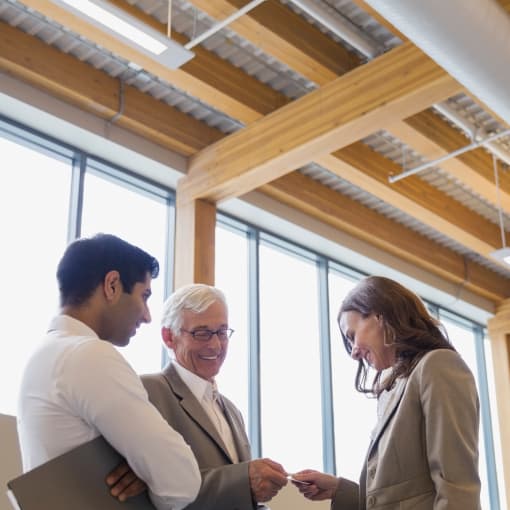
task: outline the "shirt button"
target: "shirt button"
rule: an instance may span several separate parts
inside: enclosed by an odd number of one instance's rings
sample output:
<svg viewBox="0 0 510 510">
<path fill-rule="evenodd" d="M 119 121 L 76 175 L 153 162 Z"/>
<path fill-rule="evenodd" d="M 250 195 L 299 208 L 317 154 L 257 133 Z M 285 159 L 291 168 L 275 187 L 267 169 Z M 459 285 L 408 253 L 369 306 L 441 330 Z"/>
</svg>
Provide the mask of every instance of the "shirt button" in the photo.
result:
<svg viewBox="0 0 510 510">
<path fill-rule="evenodd" d="M 374 506 L 375 506 L 376 500 L 377 499 L 373 496 L 370 496 L 367 501 L 367 507 L 370 508 Z"/>
</svg>

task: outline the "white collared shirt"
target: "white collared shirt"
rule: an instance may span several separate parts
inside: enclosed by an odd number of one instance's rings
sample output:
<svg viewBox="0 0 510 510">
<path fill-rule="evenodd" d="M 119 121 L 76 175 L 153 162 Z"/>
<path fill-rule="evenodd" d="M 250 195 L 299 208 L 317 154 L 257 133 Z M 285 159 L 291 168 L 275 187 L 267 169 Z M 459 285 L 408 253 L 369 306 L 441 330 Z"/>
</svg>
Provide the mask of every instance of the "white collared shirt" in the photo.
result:
<svg viewBox="0 0 510 510">
<path fill-rule="evenodd" d="M 214 394 L 217 390 L 216 383 L 205 380 L 181 365 L 174 358 L 172 361 L 180 377 L 187 386 L 204 409 L 220 435 L 234 463 L 240 462 L 239 460 L 231 428 L 218 401 L 214 398 Z"/>
<path fill-rule="evenodd" d="M 201 482 L 199 468 L 192 452 L 179 433 L 170 427 L 151 403 L 137 374 L 110 342 L 102 340 L 85 324 L 69 316 L 59 315 L 52 320 L 48 333 L 29 360 L 23 375 L 18 406 L 18 430 L 24 471 L 29 470 L 94 438 L 101 435 L 125 458 L 135 473 L 147 483 L 152 501 L 159 510 L 180 510 L 196 498 Z"/>
</svg>

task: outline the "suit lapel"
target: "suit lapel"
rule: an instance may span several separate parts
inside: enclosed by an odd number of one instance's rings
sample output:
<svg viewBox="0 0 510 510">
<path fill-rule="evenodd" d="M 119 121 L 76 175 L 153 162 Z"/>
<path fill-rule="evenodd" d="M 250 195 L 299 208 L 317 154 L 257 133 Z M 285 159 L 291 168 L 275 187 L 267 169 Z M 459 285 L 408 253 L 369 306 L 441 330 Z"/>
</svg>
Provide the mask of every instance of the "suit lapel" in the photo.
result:
<svg viewBox="0 0 510 510">
<path fill-rule="evenodd" d="M 244 429 L 244 424 L 237 419 L 235 412 L 231 411 L 230 406 L 232 405 L 222 397 L 220 397 L 224 414 L 232 432 L 236 451 L 240 462 L 251 460 L 251 451 L 246 433 Z"/>
<path fill-rule="evenodd" d="M 171 363 L 164 369 L 163 374 L 172 391 L 179 397 L 181 407 L 203 430 L 217 445 L 232 463 L 232 460 L 224 443 L 217 430 L 204 409 L 187 386 L 180 377 L 172 363 Z"/>
<path fill-rule="evenodd" d="M 382 434 L 396 410 L 402 398 L 407 382 L 408 378 L 398 378 L 394 388 L 389 392 L 384 393 L 380 398 L 386 399 L 386 402 L 381 402 L 382 414 L 379 418 L 376 426 L 372 433 L 372 438 L 367 455 L 367 459 L 369 458 L 373 448 L 377 443 Z"/>
</svg>

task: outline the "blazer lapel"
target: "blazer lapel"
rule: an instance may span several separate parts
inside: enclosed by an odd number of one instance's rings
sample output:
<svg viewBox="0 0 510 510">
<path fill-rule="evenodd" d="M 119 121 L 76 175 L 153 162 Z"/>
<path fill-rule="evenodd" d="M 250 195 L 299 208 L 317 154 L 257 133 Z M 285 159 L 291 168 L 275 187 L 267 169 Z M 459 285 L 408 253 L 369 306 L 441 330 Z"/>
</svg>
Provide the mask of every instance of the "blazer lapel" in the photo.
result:
<svg viewBox="0 0 510 510">
<path fill-rule="evenodd" d="M 237 454 L 240 462 L 251 460 L 251 449 L 244 428 L 244 424 L 239 422 L 234 412 L 231 412 L 229 403 L 227 402 L 220 396 L 223 411 L 232 433 Z"/>
<path fill-rule="evenodd" d="M 216 428 L 201 405 L 187 386 L 180 377 L 172 363 L 171 363 L 164 369 L 163 374 L 171 389 L 180 399 L 180 404 L 183 409 L 204 431 L 221 449 L 230 461 L 232 460 L 225 445 Z"/>
<path fill-rule="evenodd" d="M 379 418 L 376 426 L 372 433 L 372 437 L 367 456 L 368 459 L 373 448 L 376 444 L 396 410 L 402 398 L 407 382 L 408 378 L 398 378 L 393 389 L 380 397 L 386 399 L 386 402 L 382 403 L 382 414 Z"/>
</svg>

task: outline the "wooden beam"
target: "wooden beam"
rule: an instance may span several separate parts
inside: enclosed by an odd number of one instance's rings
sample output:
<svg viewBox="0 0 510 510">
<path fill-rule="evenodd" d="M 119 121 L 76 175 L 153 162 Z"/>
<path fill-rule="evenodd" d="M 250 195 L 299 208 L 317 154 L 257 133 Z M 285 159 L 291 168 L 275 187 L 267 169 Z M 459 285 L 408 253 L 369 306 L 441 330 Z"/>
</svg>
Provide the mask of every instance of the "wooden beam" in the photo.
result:
<svg viewBox="0 0 510 510">
<path fill-rule="evenodd" d="M 435 102 L 455 94 L 459 87 L 458 83 L 414 46 L 407 43 L 364 65 L 271 114 L 255 123 L 200 152 L 191 159 L 188 176 L 183 188 L 190 198 L 204 198 L 215 201 L 238 196 L 309 162 L 320 156 L 347 145 L 382 128 L 387 124 L 420 111 Z"/>
<path fill-rule="evenodd" d="M 195 76 L 182 69 L 173 70 L 164 65 L 159 63 L 153 58 L 135 49 L 84 20 L 49 0 L 27 0 L 22 3 L 27 6 L 83 36 L 106 48 L 117 55 L 136 64 L 164 80 L 185 91 L 192 96 L 197 97 L 218 110 L 226 113 L 242 122 L 251 122 L 261 117 L 261 113 L 247 104 L 224 92 L 225 86 L 218 88 L 208 82 L 199 80 L 200 72 Z M 245 78 L 246 86 L 244 92 L 245 97 L 252 86 L 260 91 L 260 86 L 255 85 L 255 79 L 247 78 L 241 70 L 237 72 Z M 219 64 L 219 69 L 225 68 L 225 63 L 217 57 L 210 60 L 209 65 Z M 202 62 L 190 64 L 193 67 L 206 65 Z M 216 84 L 221 81 L 225 84 L 224 78 L 218 78 Z M 229 67 L 230 73 L 235 72 Z M 166 29 L 166 25 L 160 25 Z M 237 90 L 242 90 L 240 86 Z"/>
<path fill-rule="evenodd" d="M 105 120 L 112 119 L 119 109 L 120 81 L 80 61 L 5 23 L 0 21 L 0 70 L 12 75 L 63 100 L 95 114 Z M 124 107 L 122 115 L 115 121 L 117 125 L 127 128 L 165 147 L 185 155 L 189 155 L 223 137 L 222 133 L 212 128 L 167 104 L 153 98 L 126 84 L 124 90 Z"/>
<path fill-rule="evenodd" d="M 232 30 L 255 45 L 263 51 L 289 66 L 293 70 L 319 85 L 323 85 L 359 65 L 360 61 L 354 54 L 349 52 L 341 45 L 334 41 L 289 8 L 276 0 L 267 0 L 229 25 Z M 220 21 L 241 8 L 246 4 L 246 0 L 191 0 L 193 4 L 213 18 Z"/>
<path fill-rule="evenodd" d="M 412 176 L 390 185 L 388 177 L 400 172 L 402 168 L 361 142 L 357 142 L 330 155 L 324 156 L 314 161 L 330 171 L 421 222 L 471 250 L 487 257 L 489 253 L 501 246 L 500 232 L 498 226 L 485 219 L 416 176 Z"/>
<path fill-rule="evenodd" d="M 386 127 L 388 131 L 427 159 L 434 160 L 469 144 L 470 140 L 461 133 L 450 126 L 430 110 L 413 116 L 403 121 L 394 122 Z M 452 158 L 441 163 L 440 167 L 457 180 L 491 203 L 497 203 L 497 191 L 495 185 L 492 160 L 491 156 L 483 149 L 479 149 L 466 153 L 456 158 Z M 510 214 L 510 176 L 505 172 L 500 172 L 500 183 L 501 203 L 504 210 Z"/>
<path fill-rule="evenodd" d="M 231 98 L 234 102 L 227 104 L 235 108 L 221 110 L 226 114 L 245 123 L 249 123 L 289 102 L 284 95 L 264 84 L 254 77 L 248 75 L 241 69 L 222 59 L 202 46 L 197 46 L 192 49 L 196 56 L 183 65 L 180 70 L 189 75 L 189 78 L 197 81 L 195 89 L 199 94 L 195 97 L 215 107 L 218 93 L 210 94 L 211 88 Z M 164 35 L 168 33 L 167 26 L 144 12 L 140 8 L 130 5 L 124 0 L 109 0 L 109 2 Z M 190 40 L 185 36 L 173 30 L 172 39 L 184 46 Z M 206 84 L 206 87 L 200 88 L 200 84 Z M 235 103 L 239 103 L 241 107 L 235 107 Z"/>
<path fill-rule="evenodd" d="M 258 190 L 267 195 L 314 218 L 401 258 L 449 281 L 462 286 L 497 303 L 510 295 L 510 281 L 438 244 L 406 227 L 333 190 L 326 187 L 299 173 L 295 172 L 263 186 Z"/>
<path fill-rule="evenodd" d="M 174 275 L 174 288 L 176 289 L 186 284 L 197 283 L 203 283 L 214 286 L 215 268 L 215 243 L 216 209 L 215 204 L 202 200 L 182 201 L 178 183 L 177 189 L 176 212 L 176 227 L 174 253 L 175 266 Z"/>
</svg>

